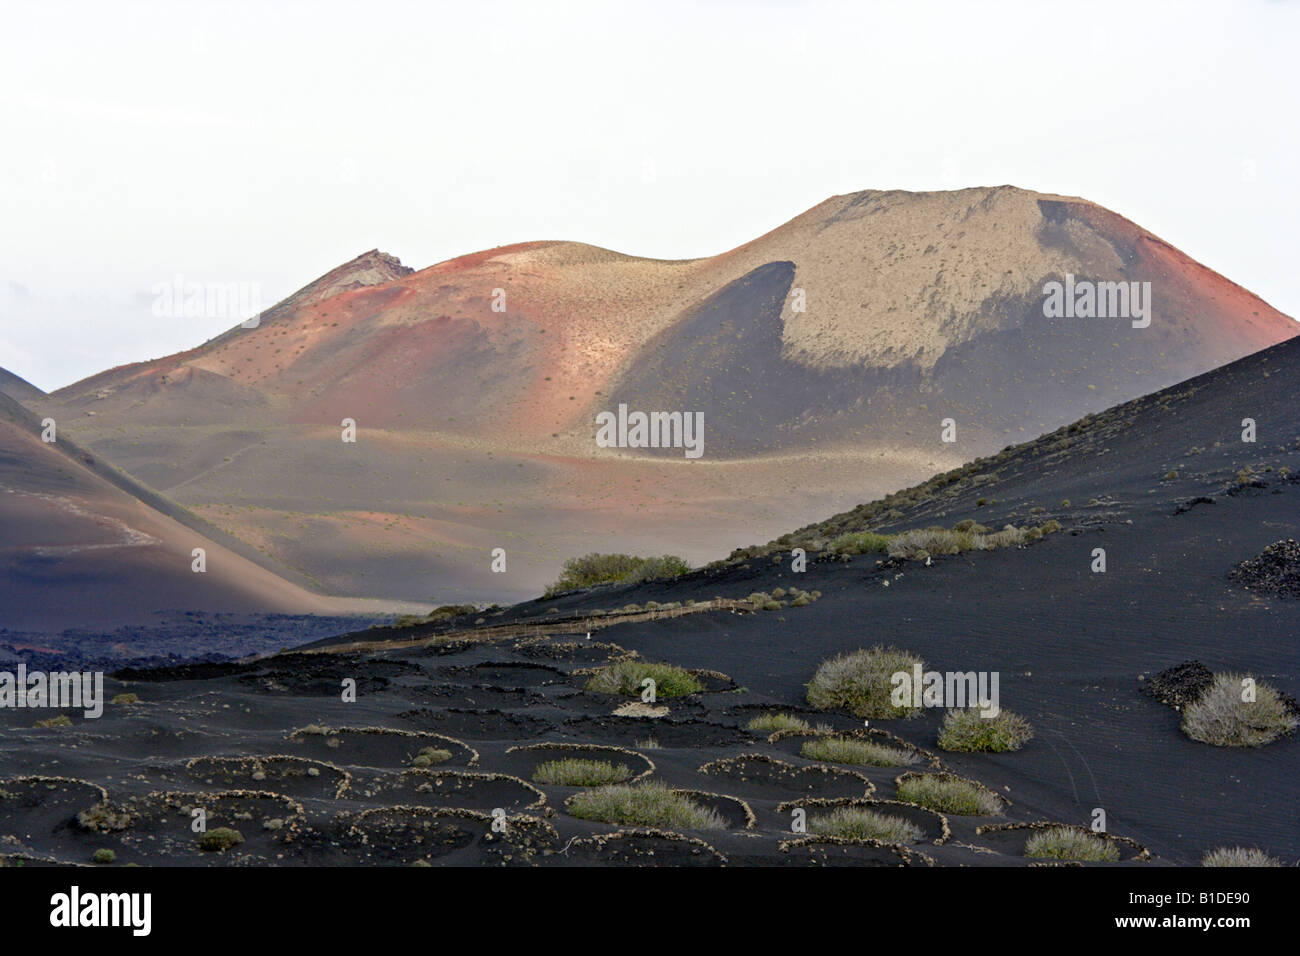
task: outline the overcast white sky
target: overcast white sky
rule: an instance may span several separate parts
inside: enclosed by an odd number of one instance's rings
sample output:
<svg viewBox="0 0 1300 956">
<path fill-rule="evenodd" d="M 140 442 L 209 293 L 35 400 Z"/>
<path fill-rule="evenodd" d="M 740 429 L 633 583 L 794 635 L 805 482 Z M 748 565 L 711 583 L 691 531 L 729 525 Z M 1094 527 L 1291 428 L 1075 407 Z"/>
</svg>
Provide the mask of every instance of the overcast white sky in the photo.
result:
<svg viewBox="0 0 1300 956">
<path fill-rule="evenodd" d="M 155 316 L 153 287 L 161 282 L 250 283 L 267 306 L 358 253 L 377 246 L 417 268 L 481 248 L 534 239 L 575 239 L 638 255 L 677 258 L 714 254 L 756 237 L 832 194 L 871 188 L 935 189 L 1005 184 L 1088 197 L 1135 221 L 1294 316 L 1300 315 L 1300 279 L 1293 233 L 1299 220 L 1300 4 L 1292 2 L 874 3 L 697 0 L 638 3 L 381 3 L 44 3 L 5 3 L 0 34 L 0 364 L 50 390 L 110 366 L 190 348 L 235 323 L 228 317 Z"/>
</svg>

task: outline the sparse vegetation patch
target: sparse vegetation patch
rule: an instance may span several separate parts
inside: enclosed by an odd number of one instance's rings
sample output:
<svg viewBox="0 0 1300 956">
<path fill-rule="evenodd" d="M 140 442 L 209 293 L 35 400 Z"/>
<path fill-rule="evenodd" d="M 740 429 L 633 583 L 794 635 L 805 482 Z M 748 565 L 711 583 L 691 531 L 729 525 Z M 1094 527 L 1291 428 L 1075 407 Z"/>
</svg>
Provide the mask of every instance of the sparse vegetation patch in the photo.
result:
<svg viewBox="0 0 1300 956">
<path fill-rule="evenodd" d="M 771 713 L 757 716 L 751 719 L 746 726 L 747 730 L 763 733 L 771 733 L 779 731 L 801 731 L 809 729 L 809 724 L 802 719 L 786 713 Z"/>
<path fill-rule="evenodd" d="M 875 553 L 886 553 L 891 539 L 890 536 L 868 531 L 847 533 L 839 536 L 830 541 L 825 550 L 837 555 L 855 555 Z"/>
<path fill-rule="evenodd" d="M 1278 867 L 1282 865 L 1280 861 L 1261 850 L 1256 848 L 1232 847 L 1220 847 L 1206 853 L 1202 860 L 1202 867 Z"/>
<path fill-rule="evenodd" d="M 624 764 L 615 765 L 608 761 L 574 758 L 566 758 L 544 762 L 533 771 L 532 779 L 536 782 L 553 785 L 564 786 L 591 787 L 620 783 L 627 780 L 631 775 L 630 769 Z"/>
<path fill-rule="evenodd" d="M 984 717 L 978 708 L 948 709 L 938 736 L 938 745 L 941 749 L 953 752 L 1004 752 L 1018 750 L 1035 735 L 1029 721 L 1007 710 L 1000 710 L 996 716 Z"/>
<path fill-rule="evenodd" d="M 1113 862 L 1119 859 L 1120 853 L 1115 844 L 1103 837 L 1074 827 L 1051 827 L 1034 833 L 1025 843 L 1024 854 L 1028 857 L 1087 862 Z"/>
<path fill-rule="evenodd" d="M 577 818 L 628 826 L 661 827 L 695 829 L 725 829 L 726 823 L 716 811 L 700 805 L 685 795 L 675 792 L 662 783 L 651 781 L 636 785 L 617 784 L 586 791 L 571 797 L 566 804 L 570 813 Z"/>
<path fill-rule="evenodd" d="M 1000 814 L 1002 810 L 1002 802 L 996 795 L 975 783 L 951 776 L 936 774 L 919 774 L 906 777 L 898 783 L 897 797 L 901 801 L 944 813 L 973 816 L 989 816 Z"/>
<path fill-rule="evenodd" d="M 917 758 L 915 754 L 901 749 L 854 737 L 824 737 L 803 742 L 800 753 L 805 758 L 833 763 L 863 766 L 904 766 L 915 762 Z"/>
<path fill-rule="evenodd" d="M 244 836 L 237 830 L 226 827 L 219 827 L 207 831 L 200 836 L 198 843 L 200 850 L 207 852 L 223 852 L 244 842 Z"/>
<path fill-rule="evenodd" d="M 584 589 L 607 583 L 628 583 L 675 578 L 687 573 L 692 569 L 685 560 L 677 556 L 641 557 L 624 554 L 610 554 L 593 553 L 565 561 L 560 578 L 545 590 L 548 596 L 571 590 Z"/>
<path fill-rule="evenodd" d="M 875 840 L 888 843 L 917 843 L 925 837 L 920 827 L 900 817 L 868 809 L 840 807 L 827 814 L 815 815 L 808 820 L 808 827 L 812 833 L 856 840 Z"/>
<path fill-rule="evenodd" d="M 1294 703 L 1285 699 L 1271 686 L 1249 680 L 1238 674 L 1223 673 L 1214 675 L 1213 684 L 1197 699 L 1183 710 L 1182 731 L 1192 739 L 1217 746 L 1246 747 L 1262 746 L 1292 732 L 1300 721 L 1294 709 Z"/>
<path fill-rule="evenodd" d="M 891 700 L 893 674 L 900 671 L 911 673 L 917 664 L 924 670 L 924 661 L 909 652 L 892 647 L 878 645 L 873 648 L 846 653 L 824 661 L 807 686 L 807 701 L 814 707 L 828 709 L 846 709 L 858 717 L 884 719 L 910 716 L 918 712 L 919 708 L 908 706 L 896 707 Z"/>
<path fill-rule="evenodd" d="M 704 689 L 703 683 L 685 669 L 664 663 L 655 663 L 640 661 L 620 661 L 596 670 L 586 683 L 585 689 L 594 692 L 638 697 L 642 691 L 642 683 L 647 678 L 654 680 L 656 696 L 660 698 L 670 698 L 697 693 Z"/>
</svg>

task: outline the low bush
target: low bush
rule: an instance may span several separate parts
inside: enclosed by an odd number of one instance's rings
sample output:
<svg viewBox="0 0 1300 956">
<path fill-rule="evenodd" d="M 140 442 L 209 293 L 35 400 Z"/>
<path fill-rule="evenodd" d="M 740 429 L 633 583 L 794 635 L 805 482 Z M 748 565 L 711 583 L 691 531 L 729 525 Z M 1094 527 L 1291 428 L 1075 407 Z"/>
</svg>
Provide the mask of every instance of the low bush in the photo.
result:
<svg viewBox="0 0 1300 956">
<path fill-rule="evenodd" d="M 757 716 L 750 720 L 746 726 L 747 730 L 764 733 L 792 730 L 801 731 L 809 729 L 809 724 L 800 718 L 784 713 L 771 713 Z"/>
<path fill-rule="evenodd" d="M 925 666 L 920 658 L 906 651 L 878 645 L 873 648 L 846 653 L 824 661 L 807 686 L 807 700 L 814 708 L 844 708 L 859 717 L 884 719 L 912 716 L 920 710 L 912 706 L 897 707 L 890 701 L 893 688 L 891 676 L 900 670 L 911 674 L 915 665 Z"/>
<path fill-rule="evenodd" d="M 1231 673 L 1217 673 L 1209 688 L 1183 711 L 1182 730 L 1189 738 L 1216 746 L 1249 747 L 1261 746 L 1292 732 L 1300 721 L 1275 690 L 1270 685 L 1255 683 L 1253 701 L 1244 700 L 1243 676 Z"/>
<path fill-rule="evenodd" d="M 412 767 L 419 768 L 426 768 L 443 763 L 452 758 L 452 752 L 445 749 L 433 747 L 423 747 L 411 763 Z"/>
<path fill-rule="evenodd" d="M 567 758 L 544 762 L 537 766 L 531 778 L 536 782 L 561 786 L 592 787 L 620 783 L 627 780 L 631 775 L 630 769 L 624 764 L 615 765 L 608 761 L 576 758 Z"/>
<path fill-rule="evenodd" d="M 601 787 L 575 795 L 567 803 L 569 813 L 580 819 L 629 826 L 660 827 L 694 829 L 721 829 L 726 827 L 725 820 L 714 810 L 700 805 L 685 795 L 674 792 L 661 782 L 650 781 L 637 785 L 620 784 Z"/>
<path fill-rule="evenodd" d="M 1018 750 L 1035 735 L 1029 721 L 1007 710 L 1000 710 L 995 717 L 984 717 L 977 708 L 963 709 L 949 709 L 945 715 L 938 737 L 938 745 L 941 749 L 952 752 L 1004 752 Z"/>
<path fill-rule="evenodd" d="M 1202 867 L 1278 867 L 1282 865 L 1279 860 L 1256 848 L 1232 847 L 1220 847 L 1206 853 L 1202 860 Z"/>
<path fill-rule="evenodd" d="M 861 808 L 842 807 L 834 809 L 830 814 L 812 816 L 808 821 L 808 828 L 812 833 L 856 840 L 875 840 L 887 843 L 905 844 L 918 842 L 925 837 L 921 828 L 901 817 Z"/>
<path fill-rule="evenodd" d="M 667 579 L 680 576 L 690 571 L 692 567 L 683 559 L 676 556 L 640 557 L 624 554 L 610 554 L 593 553 L 565 561 L 560 578 L 545 590 L 547 596 L 570 590 L 583 589 L 606 583 L 634 583 L 642 581 Z"/>
<path fill-rule="evenodd" d="M 809 759 L 844 764 L 864 766 L 901 766 L 914 763 L 917 757 L 914 753 L 868 740 L 850 737 L 825 737 L 803 742 L 801 755 Z"/>
<path fill-rule="evenodd" d="M 953 777 L 931 774 L 922 774 L 904 779 L 897 787 L 897 797 L 901 801 L 945 813 L 973 816 L 993 816 L 1001 813 L 1003 804 L 997 796 L 972 782 Z"/>
<path fill-rule="evenodd" d="M 697 693 L 704 689 L 704 685 L 687 670 L 670 664 L 639 661 L 620 661 L 598 669 L 587 681 L 585 689 L 593 692 L 638 697 L 642 692 L 642 682 L 647 678 L 654 679 L 657 698 L 670 698 Z"/>
<path fill-rule="evenodd" d="M 1072 827 L 1053 827 L 1035 832 L 1026 842 L 1023 854 L 1028 857 L 1089 862 L 1112 862 L 1119 859 L 1119 850 L 1112 841 L 1092 833 Z"/>
<path fill-rule="evenodd" d="M 841 535 L 831 540 L 827 546 L 827 550 L 834 554 L 841 555 L 854 555 L 874 553 L 885 553 L 888 549 L 891 536 L 870 532 L 849 532 Z"/>
<path fill-rule="evenodd" d="M 244 842 L 244 837 L 239 831 L 225 827 L 218 827 L 203 833 L 200 837 L 198 843 L 199 849 L 206 852 L 223 852 Z"/>
<path fill-rule="evenodd" d="M 947 555 L 956 554 L 974 547 L 975 537 L 973 532 L 959 532 L 941 528 L 932 528 L 906 531 L 892 537 L 887 548 L 890 557 L 912 560 L 924 560 L 923 556 Z"/>
</svg>

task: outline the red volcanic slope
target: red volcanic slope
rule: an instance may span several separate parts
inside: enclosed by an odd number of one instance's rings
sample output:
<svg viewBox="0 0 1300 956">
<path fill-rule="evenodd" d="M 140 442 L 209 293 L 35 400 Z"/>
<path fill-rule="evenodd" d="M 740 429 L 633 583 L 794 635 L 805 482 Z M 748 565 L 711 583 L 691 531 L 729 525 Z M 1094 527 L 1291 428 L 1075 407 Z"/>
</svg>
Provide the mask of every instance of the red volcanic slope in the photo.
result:
<svg viewBox="0 0 1300 956">
<path fill-rule="evenodd" d="M 989 316 L 1008 300 L 1034 309 L 1044 279 L 1071 271 L 1100 278 L 1148 279 L 1158 288 L 1157 315 L 1149 334 L 1124 348 L 1141 350 L 1150 374 L 1117 387 L 1128 398 L 1220 365 L 1296 334 L 1297 324 L 1252 295 L 1124 218 L 1085 201 L 1004 188 L 927 194 L 863 193 L 834 198 L 753 242 L 713 258 L 680 262 L 638 259 L 575 243 L 531 242 L 477 252 L 414 273 L 377 251 L 339 267 L 268 312 L 257 330 L 236 329 L 189 352 L 105 372 L 57 392 L 53 399 L 70 409 L 141 424 L 262 423 L 335 424 L 349 416 L 365 427 L 433 429 L 538 446 L 554 434 L 586 429 L 593 410 L 647 345 L 710 295 L 766 262 L 794 262 L 794 286 L 810 286 L 817 306 L 804 314 L 783 311 L 785 350 L 794 363 L 809 368 L 890 367 L 915 361 L 926 375 L 941 355 L 997 327 Z M 702 378 L 720 370 L 684 369 L 682 374 Z"/>
</svg>

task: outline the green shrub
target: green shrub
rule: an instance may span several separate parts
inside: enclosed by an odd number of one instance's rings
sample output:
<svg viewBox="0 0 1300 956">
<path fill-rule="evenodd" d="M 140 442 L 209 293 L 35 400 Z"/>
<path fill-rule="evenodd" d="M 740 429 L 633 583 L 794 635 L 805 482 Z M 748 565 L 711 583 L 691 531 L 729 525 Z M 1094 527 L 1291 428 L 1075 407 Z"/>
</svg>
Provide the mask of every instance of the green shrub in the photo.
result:
<svg viewBox="0 0 1300 956">
<path fill-rule="evenodd" d="M 239 831 L 225 827 L 219 827 L 207 831 L 200 836 L 198 843 L 199 849 L 206 852 L 223 852 L 244 842 L 244 837 Z"/>
<path fill-rule="evenodd" d="M 115 852 L 110 849 L 102 848 L 95 851 L 91 858 L 93 863 L 100 864 L 111 864 L 115 862 L 116 858 Z"/>
<path fill-rule="evenodd" d="M 1062 526 L 1059 521 L 1052 519 L 1046 522 L 1042 525 L 1040 527 L 1043 534 L 1048 534 L 1060 531 Z"/>
<path fill-rule="evenodd" d="M 587 681 L 585 689 L 593 692 L 637 697 L 642 693 L 642 682 L 647 678 L 654 679 L 657 698 L 670 698 L 701 692 L 705 686 L 687 670 L 670 664 L 639 661 L 620 661 L 598 669 Z"/>
<path fill-rule="evenodd" d="M 893 688 L 891 678 L 894 673 L 904 671 L 910 674 L 918 663 L 924 671 L 924 662 L 911 653 L 891 647 L 878 645 L 870 649 L 854 651 L 824 661 L 807 686 L 807 701 L 816 708 L 844 708 L 859 717 L 884 719 L 910 716 L 918 712 L 919 708 L 909 706 L 895 707 L 891 700 Z"/>
<path fill-rule="evenodd" d="M 861 808 L 842 807 L 834 809 L 830 814 L 812 816 L 808 822 L 808 828 L 813 833 L 855 840 L 875 840 L 887 843 L 905 844 L 918 842 L 925 837 L 921 828 L 901 817 Z"/>
<path fill-rule="evenodd" d="M 577 818 L 619 825 L 697 829 L 721 829 L 726 827 L 726 822 L 716 811 L 698 804 L 685 795 L 676 793 L 663 784 L 654 780 L 637 785 L 618 784 L 585 791 L 572 797 L 567 804 L 569 812 Z"/>
<path fill-rule="evenodd" d="M 1032 727 L 1027 720 L 1007 710 L 1000 710 L 995 717 L 983 717 L 977 708 L 947 710 L 938 737 L 938 745 L 941 749 L 952 752 L 1002 752 L 1018 750 L 1034 735 Z"/>
<path fill-rule="evenodd" d="M 1026 536 L 1026 532 L 1008 524 L 999 532 L 981 535 L 976 535 L 972 547 L 977 550 L 993 550 L 1005 547 L 1017 547 L 1024 543 Z"/>
<path fill-rule="evenodd" d="M 751 719 L 746 726 L 748 730 L 757 732 L 768 733 L 791 730 L 802 731 L 809 729 L 809 724 L 800 718 L 784 713 L 772 713 L 757 716 Z"/>
<path fill-rule="evenodd" d="M 545 590 L 547 596 L 570 590 L 583 589 L 606 583 L 634 583 L 642 581 L 668 579 L 688 573 L 692 569 L 685 560 L 677 556 L 641 557 L 623 554 L 608 554 L 592 553 L 584 556 L 567 560 L 563 566 L 560 578 Z"/>
<path fill-rule="evenodd" d="M 915 762 L 916 757 L 913 753 L 871 741 L 850 737 L 826 737 L 803 742 L 801 755 L 809 759 L 841 764 L 879 766 L 901 766 Z"/>
<path fill-rule="evenodd" d="M 1256 848 L 1230 847 L 1220 847 L 1206 853 L 1202 860 L 1202 867 L 1278 867 L 1282 865 L 1279 860 Z"/>
<path fill-rule="evenodd" d="M 437 623 L 449 620 L 453 618 L 477 612 L 477 607 L 472 604 L 458 604 L 456 605 L 442 605 L 430 612 L 424 620 L 425 623 Z"/>
<path fill-rule="evenodd" d="M 545 762 L 537 766 L 532 776 L 535 782 L 562 786 L 591 787 L 619 783 L 627 780 L 631 775 L 630 769 L 624 764 L 615 765 L 608 761 L 574 758 L 565 758 Z"/>
<path fill-rule="evenodd" d="M 1230 673 L 1214 674 L 1214 681 L 1201 697 L 1183 709 L 1182 731 L 1192 739 L 1217 746 L 1254 747 L 1269 743 L 1294 730 L 1298 721 L 1272 686 L 1256 683 L 1254 701 L 1243 701 L 1242 675 Z"/>
<path fill-rule="evenodd" d="M 451 759 L 452 755 L 451 751 L 445 749 L 433 747 L 423 747 L 411 762 L 411 766 L 417 768 L 424 768 L 437 765 Z"/>
<path fill-rule="evenodd" d="M 140 699 L 137 694 L 129 692 L 116 694 L 110 699 L 110 703 L 117 705 L 128 705 L 140 703 Z"/>
<path fill-rule="evenodd" d="M 841 555 L 854 555 L 886 552 L 890 541 L 890 536 L 871 532 L 851 532 L 840 535 L 831 540 L 827 546 L 827 550 L 834 554 Z"/>
<path fill-rule="evenodd" d="M 1026 857 L 1093 862 L 1112 862 L 1119 859 L 1119 850 L 1113 842 L 1105 838 L 1074 827 L 1053 827 L 1035 832 L 1026 842 L 1024 852 Z"/>
<path fill-rule="evenodd" d="M 975 535 L 971 532 L 958 532 L 940 528 L 908 530 L 892 537 L 887 548 L 890 557 L 903 558 L 910 560 L 924 560 L 924 556 L 957 554 L 974 547 Z"/>
<path fill-rule="evenodd" d="M 37 728 L 62 728 L 74 726 L 72 720 L 67 716 L 62 714 L 57 716 L 37 721 L 33 726 Z"/>
<path fill-rule="evenodd" d="M 913 804 L 944 813 L 974 816 L 991 816 L 1001 814 L 1002 802 L 996 795 L 973 783 L 959 778 L 930 774 L 922 774 L 904 779 L 897 788 L 897 796 L 900 801 Z"/>
</svg>

